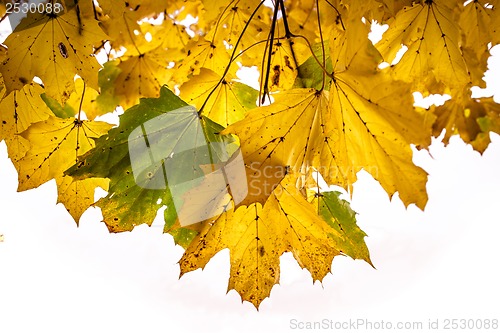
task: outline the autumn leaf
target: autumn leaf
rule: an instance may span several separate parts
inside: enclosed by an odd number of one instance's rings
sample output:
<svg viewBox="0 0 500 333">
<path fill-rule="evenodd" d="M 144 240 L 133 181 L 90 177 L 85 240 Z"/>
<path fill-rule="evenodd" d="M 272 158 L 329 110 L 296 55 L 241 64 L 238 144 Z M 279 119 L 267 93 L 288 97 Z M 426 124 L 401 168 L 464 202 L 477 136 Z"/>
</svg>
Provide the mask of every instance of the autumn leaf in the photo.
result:
<svg viewBox="0 0 500 333">
<path fill-rule="evenodd" d="M 322 280 L 330 270 L 333 257 L 340 254 L 335 239 L 341 239 L 341 235 L 318 215 L 314 205 L 305 200 L 295 186 L 295 175 L 290 174 L 284 178 L 281 184 L 275 189 L 267 202 L 263 206 L 259 203 L 241 207 L 234 211 L 228 211 L 214 219 L 203 223 L 203 228 L 187 249 L 180 261 L 181 275 L 196 269 L 205 267 L 211 257 L 224 248 L 229 248 L 231 266 L 228 290 L 234 289 L 246 300 L 258 307 L 264 298 L 268 297 L 273 286 L 278 283 L 280 274 L 279 259 L 284 252 L 292 252 L 299 265 L 310 272 L 313 280 Z M 347 215 L 338 215 L 337 225 L 345 224 L 346 229 L 354 217 Z M 362 253 L 366 247 L 361 236 L 359 246 Z M 364 259 L 370 261 L 366 251 Z M 359 251 L 354 246 L 352 251 Z"/>
<path fill-rule="evenodd" d="M 485 151 L 490 141 L 489 134 L 490 131 L 499 132 L 498 126 L 494 125 L 498 122 L 498 117 L 500 114 L 500 106 L 490 98 L 471 99 L 469 96 L 459 100 L 455 99 L 448 101 L 443 105 L 438 107 L 432 107 L 430 111 L 437 116 L 433 129 L 434 135 L 439 136 L 444 128 L 445 132 L 443 142 L 447 144 L 452 135 L 458 134 L 464 142 L 473 144 L 474 148 L 481 153 Z"/>
<path fill-rule="evenodd" d="M 242 56 L 238 60 L 245 65 L 256 62 L 254 61 L 260 58 L 261 54 L 257 51 L 255 47 L 261 44 L 260 41 L 268 37 L 271 13 L 268 7 L 264 6 L 262 0 L 245 0 L 233 1 L 230 7 L 227 6 L 227 1 L 204 1 L 204 7 L 206 11 L 205 17 L 209 22 L 213 22 L 206 38 L 219 47 L 223 47 L 228 44 L 232 50 L 236 49 L 237 53 Z M 215 10 L 220 6 L 220 10 Z M 243 30 L 246 33 L 242 34 Z"/>
<path fill-rule="evenodd" d="M 143 99 L 140 104 L 126 111 L 120 118 L 120 126 L 111 130 L 108 135 L 97 140 L 95 149 L 83 156 L 75 167 L 69 170 L 68 174 L 78 179 L 90 177 L 110 178 L 109 194 L 95 203 L 102 209 L 104 220 L 109 230 L 115 232 L 130 231 L 137 225 L 144 223 L 150 225 L 161 207 L 168 205 L 166 230 L 170 230 L 179 215 L 183 215 L 187 208 L 179 210 L 183 199 L 179 197 L 179 187 L 185 182 L 193 181 L 205 174 L 199 165 L 218 163 L 215 150 L 206 151 L 200 144 L 204 142 L 225 142 L 230 144 L 233 140 L 218 135 L 222 128 L 218 125 L 206 119 L 199 120 L 198 114 L 190 108 L 186 108 L 186 104 L 164 86 L 158 99 Z M 151 161 L 148 150 L 134 149 L 130 146 L 144 141 L 142 128 L 151 135 L 148 139 L 149 143 L 161 156 Z M 178 140 L 192 140 L 193 137 L 199 137 L 196 142 L 197 149 L 192 150 L 193 155 L 177 153 Z M 176 160 L 181 164 L 172 164 L 171 169 L 164 171 L 170 165 L 167 159 L 171 154 L 179 155 Z M 94 162 L 104 158 L 104 164 Z M 191 163 L 192 167 L 186 168 L 179 167 L 179 165 L 189 166 Z M 174 189 L 177 196 L 173 198 L 171 193 Z M 181 188 L 182 193 L 188 191 Z M 168 175 L 167 182 L 165 171 Z"/>
<path fill-rule="evenodd" d="M 141 104 L 126 111 L 120 118 L 120 126 L 111 129 L 107 135 L 96 141 L 96 148 L 81 157 L 79 163 L 68 171 L 68 174 L 78 179 L 85 179 L 89 177 L 106 178 L 110 179 L 108 196 L 99 200 L 96 205 L 102 209 L 104 222 L 110 230 L 116 232 L 133 230 L 134 226 L 144 223 L 150 225 L 154 219 L 158 209 L 171 200 L 168 190 L 156 190 L 143 188 L 137 185 L 134 177 L 130 159 L 128 144 L 128 138 L 132 131 L 145 122 L 172 110 L 186 106 L 187 105 L 167 90 L 163 89 L 159 99 L 142 99 Z M 97 163 L 98 160 L 106 161 L 103 163 Z"/>
<path fill-rule="evenodd" d="M 368 249 L 364 241 L 364 237 L 367 236 L 356 224 L 356 213 L 351 209 L 349 204 L 346 200 L 340 199 L 341 192 L 332 191 L 323 193 L 314 192 L 311 203 L 318 208 L 318 213 L 331 227 L 337 231 L 336 237 L 334 237 L 335 244 L 335 248 L 354 259 L 361 259 L 365 261 L 372 265 Z"/>
<path fill-rule="evenodd" d="M 399 11 L 380 42 L 376 45 L 387 63 L 392 63 L 401 47 L 401 43 L 409 48 L 404 54 L 399 63 L 394 66 L 393 72 L 396 79 L 414 83 L 413 87 L 418 91 L 430 91 L 434 93 L 439 93 L 443 90 L 438 90 L 433 86 L 428 85 L 429 77 L 435 77 L 436 81 L 452 89 L 456 88 L 460 89 L 472 83 L 468 73 L 469 71 L 460 50 L 460 31 L 455 19 L 453 5 L 444 1 L 426 1 L 424 4 L 416 3 L 410 7 L 406 7 Z"/>
<path fill-rule="evenodd" d="M 126 58 L 118 66 L 120 72 L 115 81 L 115 93 L 125 106 L 132 106 L 136 104 L 140 97 L 158 97 L 162 85 L 168 83 L 172 76 L 173 72 L 168 66 L 169 52 L 160 47 L 148 52 Z"/>
<path fill-rule="evenodd" d="M 62 203 L 66 208 L 78 225 L 78 223 L 83 213 L 95 202 L 94 195 L 96 188 L 100 188 L 104 190 L 108 189 L 109 180 L 101 178 L 90 178 L 83 180 L 75 180 L 68 176 L 56 179 L 58 191 L 58 203 Z"/>
<path fill-rule="evenodd" d="M 203 106 L 202 114 L 219 124 L 227 126 L 237 121 L 242 119 L 247 111 L 257 106 L 258 91 L 238 81 L 227 78 L 223 78 L 214 72 L 206 68 L 202 68 L 199 75 L 194 76 L 186 83 L 180 87 L 180 97 L 190 104 L 201 110 Z"/>
<path fill-rule="evenodd" d="M 101 12 L 100 17 L 101 23 L 111 40 L 111 44 L 113 48 L 118 49 L 121 47 L 129 48 L 133 46 L 136 42 L 134 31 L 140 31 L 140 25 L 138 21 L 146 17 L 155 16 L 167 9 L 167 3 L 151 0 L 142 1 L 134 0 L 100 0 L 99 4 Z"/>
<path fill-rule="evenodd" d="M 107 123 L 99 122 L 81 121 L 75 118 L 62 119 L 51 116 L 45 120 L 32 125 L 20 135 L 29 142 L 29 149 L 24 157 L 19 160 L 16 164 L 20 176 L 18 190 L 23 191 L 34 188 L 52 179 L 56 179 L 58 185 L 59 195 L 58 201 L 64 204 L 77 223 L 83 211 L 94 202 L 93 194 L 89 194 L 98 186 L 106 186 L 105 180 L 88 180 L 77 184 L 73 183 L 69 177 L 63 175 L 64 170 L 74 164 L 78 156 L 90 150 L 94 145 L 93 139 L 98 137 L 107 132 L 111 126 Z"/>
<path fill-rule="evenodd" d="M 117 65 L 116 77 L 113 78 L 114 93 L 121 105 L 125 109 L 138 103 L 140 97 L 158 97 L 162 85 L 170 83 L 174 70 L 174 64 L 185 56 L 183 49 L 188 40 L 187 33 L 174 22 L 167 20 L 163 24 L 159 25 L 144 23 L 141 24 L 136 31 L 139 35 L 135 38 L 134 42 L 120 58 L 120 62 Z"/>
<path fill-rule="evenodd" d="M 12 92 L 3 99 L 0 103 L 0 140 L 5 140 L 7 144 L 10 159 L 15 163 L 25 156 L 30 147 L 29 142 L 19 134 L 24 132 L 33 123 L 44 121 L 54 114 L 51 111 L 45 104 L 41 96 L 44 92 L 43 88 L 38 84 L 32 83 L 25 86 L 20 90 Z"/>
<path fill-rule="evenodd" d="M 98 26 L 98 22 L 94 19 L 91 0 L 81 1 L 72 9 L 60 15 L 39 13 L 31 13 L 17 26 L 15 31 L 7 37 L 5 44 L 8 48 L 6 59 L 0 65 L 0 71 L 4 78 L 7 92 L 20 89 L 31 81 L 35 76 L 40 78 L 45 85 L 47 94 L 61 102 L 65 101 L 74 90 L 74 78 L 76 74 L 83 78 L 88 85 L 97 90 L 98 86 L 97 72 L 100 66 L 93 54 L 93 46 L 98 44 L 107 37 Z"/>
<path fill-rule="evenodd" d="M 466 4 L 464 10 L 460 13 L 459 24 L 464 35 L 464 47 L 474 51 L 479 58 L 491 48 L 487 44 L 495 45 L 500 43 L 500 28 L 495 24 L 500 18 L 499 5 L 498 1 L 472 1 Z"/>
<path fill-rule="evenodd" d="M 202 37 L 198 37 L 190 41 L 186 46 L 187 50 L 187 54 L 183 61 L 176 65 L 172 80 L 178 84 L 186 82 L 190 76 L 199 74 L 202 67 L 209 69 L 220 75 L 226 74 L 226 68 L 231 65 L 230 62 L 230 56 L 225 47 L 216 44 Z M 230 67 L 227 73 L 234 76 L 236 73 L 235 69 Z"/>
</svg>

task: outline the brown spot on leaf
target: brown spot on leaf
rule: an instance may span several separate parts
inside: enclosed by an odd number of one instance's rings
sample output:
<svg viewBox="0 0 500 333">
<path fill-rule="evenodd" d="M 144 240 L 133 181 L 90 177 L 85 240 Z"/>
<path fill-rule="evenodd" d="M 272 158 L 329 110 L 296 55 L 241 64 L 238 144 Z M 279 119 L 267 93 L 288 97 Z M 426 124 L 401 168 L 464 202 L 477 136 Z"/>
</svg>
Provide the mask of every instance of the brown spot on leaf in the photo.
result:
<svg viewBox="0 0 500 333">
<path fill-rule="evenodd" d="M 280 65 L 275 65 L 273 68 L 274 74 L 272 78 L 272 84 L 276 86 L 280 85 L 279 84 L 280 78 Z"/>
<path fill-rule="evenodd" d="M 292 70 L 294 70 L 294 69 L 291 65 L 291 63 L 288 56 L 284 56 L 285 65 Z"/>
<path fill-rule="evenodd" d="M 66 46 L 65 46 L 61 41 L 58 45 L 59 50 L 62 57 L 66 59 L 67 57 L 68 59 L 68 54 Z"/>
</svg>

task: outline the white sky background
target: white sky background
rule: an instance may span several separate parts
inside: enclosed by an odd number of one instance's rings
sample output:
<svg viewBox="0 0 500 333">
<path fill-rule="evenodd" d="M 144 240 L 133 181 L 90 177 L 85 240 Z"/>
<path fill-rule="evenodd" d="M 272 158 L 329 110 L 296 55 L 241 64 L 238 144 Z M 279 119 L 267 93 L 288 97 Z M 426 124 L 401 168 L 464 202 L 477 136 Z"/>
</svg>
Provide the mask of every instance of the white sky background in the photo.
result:
<svg viewBox="0 0 500 333">
<path fill-rule="evenodd" d="M 500 294 L 498 262 L 500 251 L 500 136 L 492 135 L 493 142 L 482 157 L 455 136 L 447 148 L 435 141 L 430 150 L 432 157 L 425 151 L 416 153 L 414 161 L 429 173 L 428 189 L 429 201 L 424 213 L 413 206 L 406 210 L 396 195 L 391 203 L 385 192 L 371 177 L 361 172 L 353 191 L 352 208 L 358 212 L 358 224 L 369 235 L 366 239 L 376 271 L 364 262 L 342 257 L 334 258 L 332 271 L 321 284 L 313 284 L 308 272 L 300 269 L 289 253 L 281 259 L 281 283 L 273 288 L 271 298 L 264 301 L 258 313 L 247 301 L 243 305 L 236 291 L 226 293 L 229 270 L 229 253 L 225 250 L 212 259 L 205 269 L 190 273 L 179 280 L 178 262 L 184 250 L 174 244 L 171 236 L 162 234 L 161 219 L 157 219 L 153 227 L 139 226 L 132 233 L 110 234 L 102 222 L 99 209 L 90 209 L 84 214 L 79 229 L 61 205 L 56 205 L 56 184 L 50 182 L 32 191 L 17 193 L 17 175 L 7 156 L 5 144 L 0 143 L 0 234 L 5 234 L 5 241 L 0 244 L 0 332 L 290 332 L 290 320 L 311 321 L 330 319 L 336 321 L 364 318 L 374 321 L 427 321 L 431 319 L 500 319 Z M 490 92 L 500 98 L 500 53 L 497 48 L 496 61 L 489 62 L 491 71 L 487 76 Z"/>
</svg>

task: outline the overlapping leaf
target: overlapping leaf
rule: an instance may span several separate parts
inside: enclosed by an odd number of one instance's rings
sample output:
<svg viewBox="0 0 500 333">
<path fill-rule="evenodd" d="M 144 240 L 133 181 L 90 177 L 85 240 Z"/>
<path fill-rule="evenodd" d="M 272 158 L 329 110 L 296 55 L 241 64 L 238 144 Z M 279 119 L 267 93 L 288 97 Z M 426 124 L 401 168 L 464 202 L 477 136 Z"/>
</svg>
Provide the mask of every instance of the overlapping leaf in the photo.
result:
<svg viewBox="0 0 500 333">
<path fill-rule="evenodd" d="M 251 302 L 257 307 L 270 293 L 273 286 L 278 283 L 280 274 L 279 259 L 284 252 L 291 251 L 301 267 L 305 268 L 311 273 L 313 280 L 322 280 L 330 270 L 333 257 L 341 253 L 336 245 L 343 241 L 347 243 L 353 241 L 353 252 L 363 252 L 365 247 L 363 239 L 351 239 L 347 236 L 338 232 L 320 217 L 312 204 L 306 201 L 295 185 L 296 175 L 288 174 L 272 193 L 269 199 L 264 205 L 257 203 L 241 207 L 234 211 L 229 211 L 212 220 L 204 222 L 201 230 L 180 260 L 181 274 L 203 267 L 207 264 L 211 257 L 224 248 L 229 248 L 231 261 L 230 277 L 228 290 L 235 289 L 243 299 Z M 339 216 L 338 225 L 352 222 L 352 216 Z M 327 196 L 335 202 L 335 197 Z M 364 259 L 370 261 L 366 255 Z"/>
<path fill-rule="evenodd" d="M 19 183 L 18 190 L 22 191 L 34 188 L 52 179 L 56 179 L 57 183 L 60 187 L 58 201 L 63 203 L 77 222 L 84 211 L 94 202 L 93 191 L 98 186 L 106 187 L 106 182 L 102 180 L 88 180 L 76 183 L 68 176 L 64 176 L 63 171 L 73 165 L 79 156 L 94 147 L 94 139 L 106 133 L 111 126 L 107 123 L 99 122 L 83 121 L 73 118 L 61 119 L 51 115 L 45 120 L 32 125 L 20 135 L 29 142 L 29 149 L 24 157 L 19 160 L 16 164 L 19 174 Z"/>
<path fill-rule="evenodd" d="M 170 229 L 177 218 L 175 208 L 172 204 L 171 186 L 170 182 L 181 182 L 180 179 L 187 180 L 193 180 L 203 175 L 203 170 L 196 166 L 192 168 L 182 164 L 182 154 L 177 158 L 181 163 L 173 167 L 172 171 L 167 180 L 164 174 L 164 160 L 173 153 L 182 140 L 192 140 L 192 136 L 199 136 L 208 142 L 232 142 L 227 138 L 217 135 L 222 128 L 206 118 L 200 119 L 195 111 L 181 109 L 187 105 L 164 86 L 158 99 L 143 99 L 140 104 L 128 110 L 120 118 L 120 126 L 111 130 L 108 135 L 97 140 L 96 148 L 81 158 L 78 164 L 70 170 L 69 174 L 79 179 L 84 179 L 88 176 L 110 178 L 110 186 L 108 195 L 95 203 L 102 209 L 104 221 L 111 232 L 131 231 L 135 226 L 143 223 L 151 225 L 159 209 L 168 204 L 166 230 Z M 135 129 L 140 129 L 147 121 L 159 122 L 162 126 L 150 134 L 160 141 L 149 142 L 162 157 L 150 161 L 148 149 L 136 152 L 137 156 L 130 156 L 130 137 Z M 142 166 L 146 166 L 148 171 L 146 182 L 159 180 L 163 182 L 162 186 L 142 184 L 136 171 L 132 169 L 131 158 Z M 195 157 L 199 165 L 214 163 L 213 158 L 194 151 Z M 168 121 L 164 123 L 161 117 L 169 113 Z M 105 161 L 100 163 L 96 161 Z"/>
<path fill-rule="evenodd" d="M 443 138 L 443 142 L 448 143 L 451 136 L 458 134 L 464 142 L 473 144 L 474 148 L 482 153 L 487 147 L 490 141 L 489 136 L 489 130 L 498 133 L 498 126 L 495 125 L 500 114 L 500 105 L 494 102 L 492 98 L 483 98 L 479 99 L 465 98 L 465 100 L 457 100 L 453 99 L 438 107 L 433 107 L 431 110 L 437 117 L 433 127 L 434 136 L 439 136 L 445 128 L 445 134 Z"/>
<path fill-rule="evenodd" d="M 386 61 L 391 64 L 400 49 L 402 44 L 408 47 L 400 62 L 394 66 L 394 74 L 397 79 L 413 83 L 413 88 L 419 91 L 439 93 L 438 87 L 429 86 L 430 78 L 434 77 L 440 83 L 450 88 L 457 88 L 461 89 L 471 83 L 471 79 L 467 65 L 462 56 L 460 45 L 461 34 L 454 15 L 455 6 L 447 1 L 437 0 L 417 3 L 410 7 L 406 7 L 400 10 L 377 46 Z"/>
<path fill-rule="evenodd" d="M 31 13 L 17 26 L 15 31 L 9 35 L 5 42 L 8 47 L 7 56 L 0 65 L 0 71 L 4 78 L 7 92 L 20 89 L 31 81 L 35 76 L 40 78 L 45 85 L 47 94 L 60 101 L 65 101 L 74 89 L 74 78 L 76 74 L 83 78 L 88 85 L 97 90 L 98 86 L 97 70 L 101 67 L 93 55 L 93 46 L 108 38 L 102 31 L 93 15 L 92 4 L 91 0 L 79 1 L 77 5 L 60 15 L 40 13 Z"/>
<path fill-rule="evenodd" d="M 13 91 L 0 102 L 0 140 L 6 140 L 10 158 L 15 164 L 20 158 L 24 157 L 30 146 L 26 139 L 19 135 L 23 132 L 33 123 L 43 121 L 50 117 L 52 114 L 51 110 L 47 107 L 41 97 L 44 92 L 43 88 L 39 84 L 32 83 L 17 91 Z"/>
<path fill-rule="evenodd" d="M 229 79 L 229 77 L 223 79 L 214 72 L 206 68 L 202 68 L 199 75 L 194 76 L 180 88 L 180 97 L 190 104 L 200 109 L 203 107 L 202 114 L 219 124 L 226 126 L 242 119 L 247 111 L 257 106 L 258 91 L 242 83 Z"/>
</svg>

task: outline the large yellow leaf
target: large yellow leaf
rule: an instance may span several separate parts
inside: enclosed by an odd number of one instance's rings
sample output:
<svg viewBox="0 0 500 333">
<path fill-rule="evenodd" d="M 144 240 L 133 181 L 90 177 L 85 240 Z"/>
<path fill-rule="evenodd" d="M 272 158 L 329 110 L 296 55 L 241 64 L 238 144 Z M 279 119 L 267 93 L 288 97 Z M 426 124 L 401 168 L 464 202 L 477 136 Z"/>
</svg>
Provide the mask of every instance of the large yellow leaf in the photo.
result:
<svg viewBox="0 0 500 333">
<path fill-rule="evenodd" d="M 424 118 L 414 110 L 408 97 L 410 92 L 409 86 L 403 83 L 392 81 L 386 73 L 377 74 L 370 77 L 352 76 L 347 72 L 338 75 L 336 80 L 330 91 L 330 108 L 334 110 L 331 122 L 326 125 L 333 133 L 331 139 L 335 142 L 333 154 L 349 179 L 349 184 L 353 183 L 356 178 L 355 173 L 363 168 L 379 181 L 391 198 L 397 190 L 402 201 L 407 205 L 414 203 L 423 210 L 427 200 L 426 188 L 427 176 L 426 172 L 413 164 L 410 143 L 428 146 L 430 129 L 425 126 Z M 407 96 L 399 100 L 393 96 Z M 330 175 L 326 174 L 324 179 L 329 179 Z"/>
<path fill-rule="evenodd" d="M 406 45 L 408 49 L 399 62 L 393 67 L 395 78 L 404 81 L 413 83 L 414 89 L 425 92 L 429 90 L 434 93 L 441 93 L 434 87 L 429 85 L 432 77 L 449 88 L 461 89 L 471 83 L 471 79 L 468 73 L 468 69 L 460 49 L 461 35 L 454 12 L 454 4 L 443 0 L 436 0 L 423 3 L 416 3 L 411 7 L 406 7 L 399 11 L 394 20 L 390 22 L 389 29 L 385 32 L 381 41 L 376 45 L 388 63 L 392 63 L 402 45 Z M 477 85 L 480 82 L 472 82 Z"/>
<path fill-rule="evenodd" d="M 82 0 L 76 6 L 60 16 L 45 14 L 28 14 L 28 18 L 24 19 L 8 37 L 5 42 L 8 47 L 8 53 L 6 58 L 0 65 L 0 71 L 3 75 L 8 92 L 20 89 L 36 76 L 43 81 L 47 94 L 61 102 L 65 101 L 74 89 L 74 78 L 76 73 L 83 78 L 88 85 L 97 90 L 98 86 L 97 70 L 101 67 L 93 55 L 93 46 L 108 38 L 101 30 L 93 16 L 92 4 L 91 0 Z"/>
<path fill-rule="evenodd" d="M 414 203 L 423 210 L 427 200 L 426 188 L 427 174 L 420 168 L 413 164 L 410 144 L 426 147 L 430 144 L 430 128 L 422 115 L 412 107 L 411 85 L 396 81 L 385 71 L 381 72 L 376 69 L 380 59 L 368 38 L 366 29 L 359 27 L 359 22 L 349 21 L 345 31 L 338 29 L 333 29 L 330 46 L 333 70 L 329 103 L 332 115 L 330 121 L 326 123 L 325 129 L 333 143 L 331 151 L 322 152 L 322 163 L 327 165 L 331 154 L 335 156 L 336 164 L 340 166 L 340 172 L 334 174 L 327 173 L 323 175 L 328 182 L 337 181 L 339 173 L 344 177 L 347 185 L 351 186 L 356 179 L 356 173 L 363 168 L 379 181 L 390 197 L 397 191 L 405 206 Z M 349 29 L 355 30 L 356 34 L 349 33 Z"/>
<path fill-rule="evenodd" d="M 224 132 L 238 135 L 245 160 L 254 161 L 254 168 L 261 173 L 273 166 L 280 165 L 305 174 L 310 167 L 318 169 L 328 182 L 350 188 L 355 181 L 357 171 L 364 169 L 372 174 L 381 184 L 391 197 L 397 190 L 406 206 L 413 202 L 423 209 L 427 200 L 425 185 L 428 177 L 423 170 L 412 163 L 411 143 L 426 147 L 430 142 L 430 128 L 426 127 L 423 116 L 417 113 L 412 106 L 410 85 L 395 81 L 386 73 L 378 73 L 376 68 L 379 57 L 368 38 L 366 29 L 354 30 L 365 33 L 355 38 L 341 30 L 333 31 L 331 47 L 332 51 L 333 79 L 330 93 L 313 89 L 294 89 L 273 95 L 275 102 L 269 106 L 253 110 L 241 121 L 229 126 Z"/>
<path fill-rule="evenodd" d="M 258 307 L 264 298 L 268 297 L 273 286 L 279 282 L 279 258 L 284 252 L 291 251 L 301 267 L 308 269 L 313 279 L 321 281 L 330 270 L 333 257 L 341 253 L 335 246 L 334 237 L 339 237 L 339 233 L 318 216 L 313 205 L 306 201 L 295 186 L 296 175 L 289 174 L 273 192 L 269 199 L 263 206 L 259 203 L 243 206 L 234 211 L 229 211 L 212 220 L 205 222 L 200 233 L 186 250 L 180 261 L 181 274 L 204 267 L 211 257 L 224 248 L 229 248 L 231 260 L 230 278 L 228 290 L 234 289 L 246 300 Z"/>
</svg>

